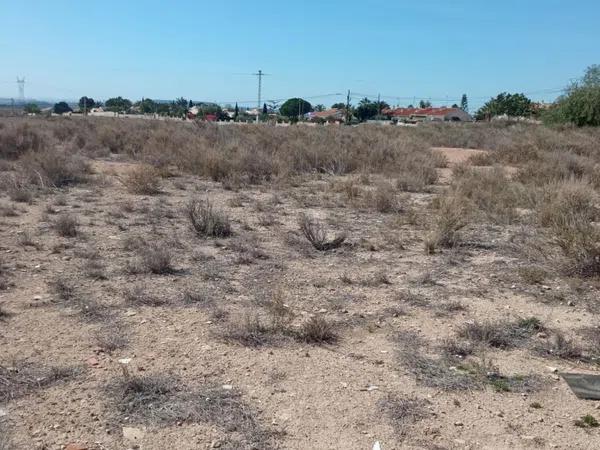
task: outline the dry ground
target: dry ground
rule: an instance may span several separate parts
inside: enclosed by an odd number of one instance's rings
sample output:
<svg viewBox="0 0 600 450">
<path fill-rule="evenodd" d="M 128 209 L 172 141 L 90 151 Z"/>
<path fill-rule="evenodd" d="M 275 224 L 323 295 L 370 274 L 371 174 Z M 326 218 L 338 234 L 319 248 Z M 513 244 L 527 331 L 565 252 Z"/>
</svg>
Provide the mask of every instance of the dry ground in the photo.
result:
<svg viewBox="0 0 600 450">
<path fill-rule="evenodd" d="M 566 448 L 579 449 L 600 447 L 600 435 L 592 420 L 576 422 L 586 415 L 599 417 L 598 402 L 578 400 L 555 372 L 566 370 L 598 370 L 598 277 L 564 272 L 565 255 L 531 216 L 543 209 L 538 200 L 516 205 L 510 196 L 491 203 L 476 191 L 494 192 L 499 175 L 482 159 L 467 167 L 462 154 L 453 162 L 453 149 L 443 149 L 454 169 L 437 168 L 444 175 L 426 187 L 405 192 L 390 173 L 303 173 L 259 183 L 233 183 L 190 174 L 182 166 L 130 176 L 149 167 L 119 153 L 92 155 L 86 180 L 57 189 L 39 188 L 26 202 L 8 191 L 0 200 L 0 349 L 0 449 L 61 449 L 76 443 L 87 449 L 243 448 L 322 449 L 371 449 L 377 440 L 384 450 L 407 448 Z M 209 200 L 217 224 L 230 222 L 231 231 L 212 238 L 192 229 L 188 216 L 192 199 L 201 210 Z M 345 241 L 326 251 L 314 249 L 301 232 L 301 220 L 317 229 L 320 223 L 331 238 L 344 235 Z M 466 220 L 448 227 L 444 203 L 459 197 L 464 207 L 454 211 Z M 502 175 L 502 193 L 528 185 L 513 171 Z M 525 166 L 521 161 L 503 161 L 503 166 Z"/>
</svg>

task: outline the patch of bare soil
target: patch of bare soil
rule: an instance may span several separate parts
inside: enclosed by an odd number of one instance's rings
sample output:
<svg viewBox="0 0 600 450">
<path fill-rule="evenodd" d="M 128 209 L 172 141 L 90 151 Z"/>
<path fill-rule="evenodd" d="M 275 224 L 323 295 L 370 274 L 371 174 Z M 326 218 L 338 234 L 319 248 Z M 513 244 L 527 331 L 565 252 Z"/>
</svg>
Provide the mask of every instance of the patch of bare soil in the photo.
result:
<svg viewBox="0 0 600 450">
<path fill-rule="evenodd" d="M 423 244 L 432 226 L 431 193 L 394 194 L 394 201 L 363 202 L 344 176 L 317 175 L 294 178 L 294 184 L 267 184 L 226 191 L 221 184 L 189 175 L 161 179 L 155 196 L 132 193 L 122 181 L 131 170 L 131 164 L 97 162 L 90 182 L 35 198 L 31 204 L 0 199 L 10 213 L 0 218 L 0 266 L 3 283 L 0 298 L 0 448 L 5 449 L 201 449 L 206 448 L 371 449 L 377 441 L 384 450 L 407 448 L 599 448 L 600 436 L 593 426 L 573 424 L 587 413 L 598 417 L 597 403 L 577 399 L 555 372 L 575 368 L 595 369 L 595 356 L 576 331 L 597 327 L 597 318 L 580 299 L 584 292 L 599 292 L 590 282 L 573 288 L 563 278 L 517 269 L 532 266 L 516 252 L 521 225 L 466 225 L 462 244 L 426 253 Z M 476 150 L 440 149 L 453 165 L 464 160 Z M 373 176 L 362 188 L 372 191 Z M 334 188 L 342 183 L 349 192 Z"/>
</svg>

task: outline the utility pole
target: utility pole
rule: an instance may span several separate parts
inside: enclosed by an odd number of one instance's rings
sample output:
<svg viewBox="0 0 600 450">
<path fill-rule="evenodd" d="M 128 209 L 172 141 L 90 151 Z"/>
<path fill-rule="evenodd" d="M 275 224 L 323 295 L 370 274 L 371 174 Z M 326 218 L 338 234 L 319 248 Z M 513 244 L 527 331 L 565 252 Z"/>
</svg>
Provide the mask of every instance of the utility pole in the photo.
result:
<svg viewBox="0 0 600 450">
<path fill-rule="evenodd" d="M 258 124 L 259 120 L 259 113 L 261 106 L 261 101 L 262 81 L 263 74 L 262 70 L 259 69 L 257 73 L 253 74 L 254 75 L 258 77 L 258 93 L 257 112 L 256 121 Z"/>
<path fill-rule="evenodd" d="M 350 91 L 349 89 L 347 93 L 346 110 L 346 124 L 348 125 L 350 122 Z"/>
<path fill-rule="evenodd" d="M 24 103 L 25 99 L 24 88 L 25 90 L 25 77 L 21 78 L 17 77 L 18 90 L 19 94 L 19 101 L 20 103 Z"/>
</svg>

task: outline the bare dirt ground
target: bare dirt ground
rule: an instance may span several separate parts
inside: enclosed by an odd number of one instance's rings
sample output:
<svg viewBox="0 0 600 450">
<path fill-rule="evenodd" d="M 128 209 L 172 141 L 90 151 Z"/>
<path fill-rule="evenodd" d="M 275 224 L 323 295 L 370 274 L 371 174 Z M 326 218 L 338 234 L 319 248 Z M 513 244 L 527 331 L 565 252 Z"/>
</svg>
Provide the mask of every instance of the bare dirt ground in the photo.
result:
<svg viewBox="0 0 600 450">
<path fill-rule="evenodd" d="M 536 355 L 526 346 L 487 349 L 478 364 L 492 363 L 508 381 L 453 390 L 431 382 L 463 370 L 454 366 L 420 374 L 398 356 L 406 351 L 433 355 L 467 323 L 535 317 L 548 329 L 565 331 L 597 325 L 597 320 L 580 302 L 569 302 L 573 292 L 561 279 L 527 286 L 510 268 L 520 264 L 509 237 L 516 228 L 489 225 L 468 230 L 471 244 L 428 256 L 422 250 L 431 193 L 405 194 L 402 212 L 378 213 L 367 207 L 351 207 L 336 187 L 349 177 L 307 176 L 291 185 L 246 188 L 238 192 L 224 190 L 220 184 L 185 175 L 164 179 L 158 196 L 131 195 L 119 180 L 133 165 L 111 161 L 96 161 L 92 183 L 71 188 L 58 196 L 39 197 L 31 204 L 16 203 L 17 215 L 1 217 L 0 248 L 9 283 L 0 300 L 5 316 L 0 323 L 0 364 L 8 369 L 4 375 L 31 370 L 31 392 L 1 401 L 1 413 L 9 419 L 14 449 L 58 449 L 275 448 L 298 449 L 370 449 L 378 441 L 384 450 L 404 448 L 598 448 L 600 440 L 596 429 L 573 426 L 582 415 L 597 413 L 598 403 L 577 399 L 554 371 L 591 365 Z M 338 339 L 316 344 L 283 335 L 273 339 L 258 332 L 243 344 L 230 336 L 253 316 L 267 321 L 275 298 L 290 314 L 290 330 L 299 330 L 310 317 L 321 317 L 333 325 Z M 151 400 L 136 411 L 133 398 L 116 405 L 114 386 L 128 377 L 160 376 L 177 383 L 177 390 L 163 389 L 174 404 L 186 393 L 219 400 L 218 408 L 183 413 L 162 398 L 163 388 L 150 389 Z M 191 198 L 209 199 L 232 219 L 234 236 L 221 239 L 202 239 L 192 233 L 183 208 Z M 306 213 L 323 221 L 332 234 L 344 231 L 348 239 L 340 248 L 326 252 L 315 251 L 299 233 L 298 216 Z M 162 242 L 173 255 L 171 274 L 138 273 L 136 248 Z M 79 224 L 75 237 L 58 236 L 53 224 L 64 212 L 77 216 Z M 61 374 L 35 376 L 35 370 L 50 366 L 63 368 Z M 534 332 L 532 342 L 548 340 L 546 331 Z M 532 380 L 514 386 L 510 380 Z M 460 151 L 458 160 L 472 152 Z"/>
</svg>

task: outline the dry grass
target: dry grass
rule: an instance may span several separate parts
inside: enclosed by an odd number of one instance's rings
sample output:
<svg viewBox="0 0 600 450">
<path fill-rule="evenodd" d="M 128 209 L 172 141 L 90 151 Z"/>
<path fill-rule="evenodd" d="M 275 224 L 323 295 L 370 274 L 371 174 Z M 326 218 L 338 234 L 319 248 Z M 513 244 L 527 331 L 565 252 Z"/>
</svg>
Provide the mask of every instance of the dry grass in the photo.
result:
<svg viewBox="0 0 600 450">
<path fill-rule="evenodd" d="M 53 227 L 58 235 L 64 237 L 69 238 L 73 238 L 79 236 L 79 222 L 76 216 L 68 213 L 65 213 L 58 216 L 54 222 Z"/>
<path fill-rule="evenodd" d="M 174 273 L 173 260 L 174 256 L 170 246 L 162 242 L 153 242 L 151 243 L 144 243 L 137 249 L 138 257 L 137 263 L 130 267 L 130 272 L 135 273 L 143 272 L 162 275 Z"/>
<path fill-rule="evenodd" d="M 458 332 L 459 337 L 463 338 L 474 344 L 478 344 L 503 349 L 508 349 L 518 347 L 526 343 L 529 338 L 536 333 L 542 331 L 544 328 L 539 319 L 532 317 L 531 318 L 521 319 L 511 322 L 475 322 L 467 324 Z"/>
<path fill-rule="evenodd" d="M 150 165 L 140 165 L 131 169 L 126 175 L 123 180 L 124 184 L 131 193 L 141 195 L 155 195 L 160 193 L 161 176 L 159 171 Z"/>
<path fill-rule="evenodd" d="M 338 340 L 338 336 L 332 323 L 320 316 L 314 316 L 303 323 L 296 335 L 298 340 L 305 342 L 316 344 L 329 344 L 334 343 Z"/>
<path fill-rule="evenodd" d="M 6 366 L 0 365 L 0 402 L 5 402 L 17 399 L 30 394 L 37 389 L 45 388 L 60 382 L 65 382 L 73 379 L 81 373 L 81 369 L 74 367 L 59 367 L 55 366 L 45 367 L 38 367 L 28 363 L 22 362 L 18 362 L 10 366 Z"/>
<path fill-rule="evenodd" d="M 342 245 L 346 238 L 344 234 L 336 236 L 333 240 L 327 240 L 327 233 L 322 223 L 305 215 L 302 215 L 299 220 L 299 224 L 300 230 L 304 236 L 316 250 L 322 251 L 326 251 L 338 248 Z"/>
<path fill-rule="evenodd" d="M 141 285 L 138 285 L 133 288 L 125 292 L 124 296 L 127 304 L 133 306 L 162 306 L 168 303 L 166 299 L 157 295 L 151 293 L 145 288 Z"/>
<path fill-rule="evenodd" d="M 437 205 L 437 213 L 434 220 L 434 228 L 425 242 L 425 249 L 427 253 L 432 254 L 439 247 L 451 248 L 459 244 L 460 240 L 459 231 L 469 224 L 469 215 L 470 211 L 468 201 L 463 197 L 456 195 L 447 195 L 440 198 Z"/>
<path fill-rule="evenodd" d="M 405 434 L 407 427 L 427 417 L 431 414 L 426 407 L 431 403 L 425 399 L 421 399 L 414 397 L 402 398 L 398 396 L 389 394 L 387 398 L 380 400 L 378 403 L 380 410 L 384 412 L 392 424 L 399 435 Z"/>
<path fill-rule="evenodd" d="M 254 448 L 269 449 L 273 448 L 275 435 L 259 423 L 257 412 L 243 401 L 241 393 L 234 389 L 229 390 L 215 384 L 208 384 L 197 387 L 182 385 L 174 376 L 160 375 L 144 375 L 115 380 L 106 387 L 106 391 L 116 412 L 122 417 L 127 417 L 130 422 L 141 424 L 154 424 L 169 426 L 184 423 L 200 423 L 212 425 L 222 430 L 228 438 L 220 448 Z"/>
<path fill-rule="evenodd" d="M 198 236 L 222 238 L 232 235 L 232 228 L 228 217 L 222 211 L 216 210 L 208 199 L 204 201 L 193 199 L 188 204 L 185 211 L 193 230 Z"/>
<path fill-rule="evenodd" d="M 581 359 L 583 356 L 583 351 L 581 347 L 565 337 L 563 333 L 556 331 L 544 342 L 537 344 L 534 349 L 539 355 L 553 358 L 571 360 Z"/>
</svg>

